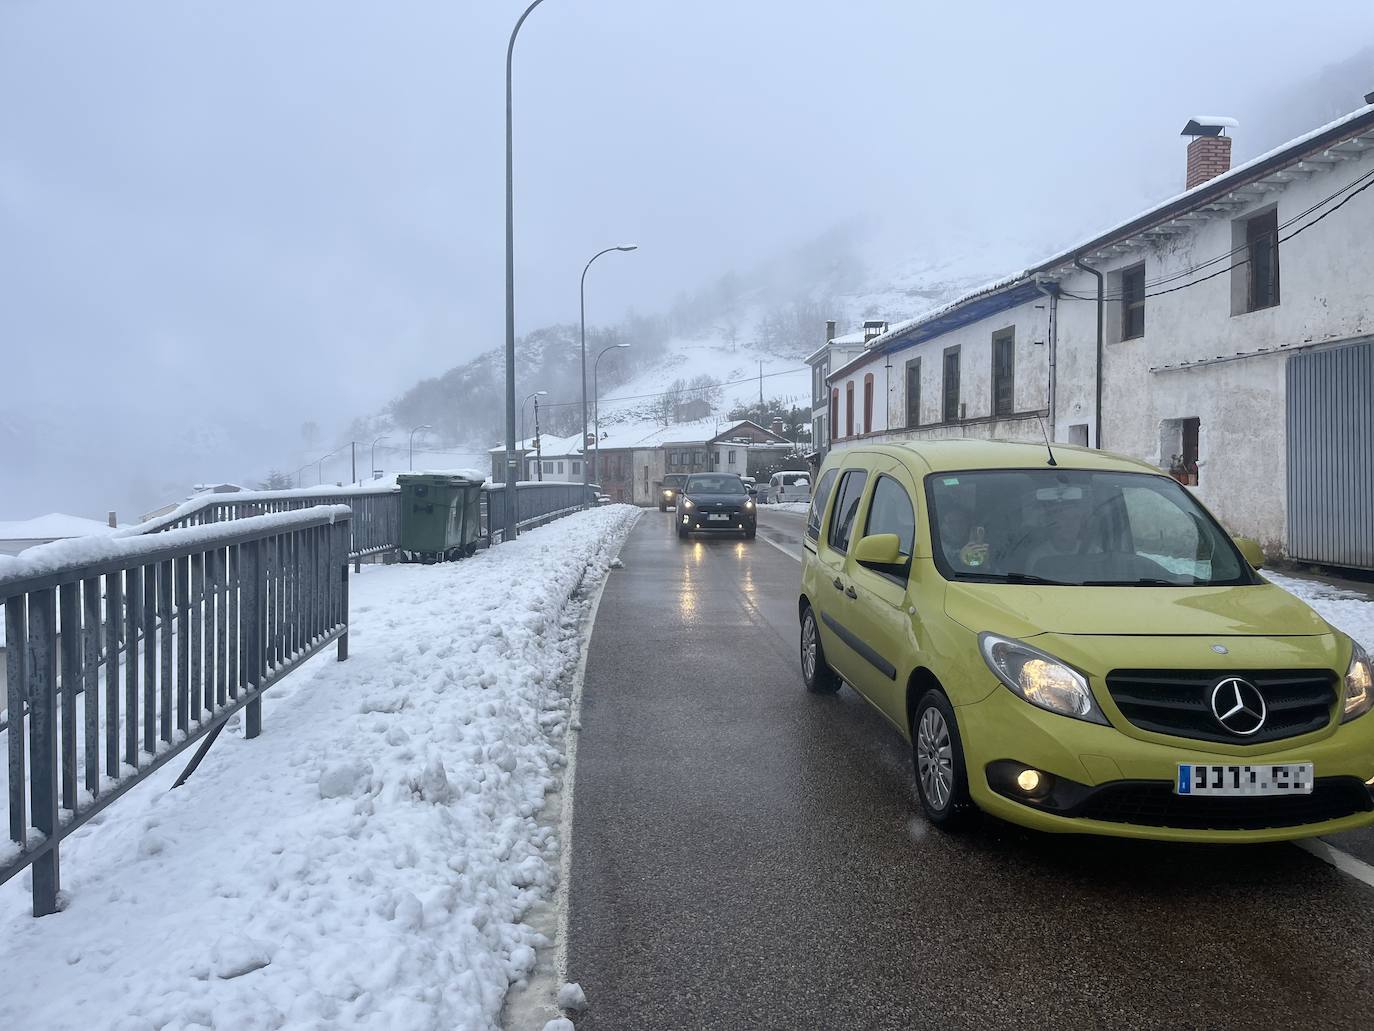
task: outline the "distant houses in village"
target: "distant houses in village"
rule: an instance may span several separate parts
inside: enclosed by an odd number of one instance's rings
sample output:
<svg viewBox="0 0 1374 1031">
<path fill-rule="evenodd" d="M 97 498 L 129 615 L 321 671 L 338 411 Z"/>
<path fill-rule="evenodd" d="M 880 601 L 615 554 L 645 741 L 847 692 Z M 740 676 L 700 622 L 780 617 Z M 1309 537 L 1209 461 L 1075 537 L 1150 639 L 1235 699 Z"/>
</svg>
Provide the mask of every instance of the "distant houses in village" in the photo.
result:
<svg viewBox="0 0 1374 1031">
<path fill-rule="evenodd" d="M 583 482 L 583 462 L 589 463 L 586 476 L 615 501 L 644 505 L 656 504 L 660 485 L 666 474 L 725 470 L 764 479 L 780 468 L 805 468 L 795 443 L 784 436 L 780 419 L 770 429 L 744 419 L 724 426 L 712 420 L 705 419 L 650 428 L 640 423 L 623 427 L 603 425 L 601 439 L 583 451 L 579 435 L 558 438 L 543 436 L 537 453 L 532 439 L 518 442 L 517 451 L 525 480 Z M 505 445 L 490 449 L 493 482 L 504 482 Z"/>
<path fill-rule="evenodd" d="M 958 437 L 1040 440 L 1099 447 L 1144 459 L 1187 483 L 1232 532 L 1259 539 L 1271 555 L 1374 569 L 1374 190 L 1374 119 L 1374 105 L 1367 106 L 1233 169 L 1229 118 L 1200 117 L 1188 120 L 1185 191 L 1041 262 L 934 311 L 875 333 L 837 334 L 831 322 L 824 345 L 806 359 L 813 370 L 812 459 L 818 462 L 828 449 L 889 440 Z"/>
</svg>

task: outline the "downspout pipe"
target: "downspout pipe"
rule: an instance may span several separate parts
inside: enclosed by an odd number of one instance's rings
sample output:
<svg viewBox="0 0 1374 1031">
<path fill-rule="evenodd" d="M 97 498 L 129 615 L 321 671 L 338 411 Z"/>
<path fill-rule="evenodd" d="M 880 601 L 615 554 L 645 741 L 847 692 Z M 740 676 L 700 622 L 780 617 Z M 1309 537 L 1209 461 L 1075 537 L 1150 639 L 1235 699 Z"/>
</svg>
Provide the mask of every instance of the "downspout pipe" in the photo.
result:
<svg viewBox="0 0 1374 1031">
<path fill-rule="evenodd" d="M 1085 264 L 1081 257 L 1075 257 L 1074 264 L 1077 268 L 1094 276 L 1097 281 L 1096 316 L 1096 354 L 1095 373 L 1096 387 L 1095 410 L 1095 426 L 1093 446 L 1100 450 L 1102 446 L 1101 438 L 1102 416 L 1104 320 L 1104 276 L 1102 272 Z"/>
<path fill-rule="evenodd" d="M 1048 434 L 1051 440 L 1057 440 L 1057 338 L 1058 322 L 1057 309 L 1059 294 L 1058 285 L 1048 286 L 1037 278 L 1035 282 L 1040 292 L 1048 298 L 1047 340 L 1046 344 L 1048 371 L 1047 396 L 1047 406 L 1050 423 Z"/>
</svg>

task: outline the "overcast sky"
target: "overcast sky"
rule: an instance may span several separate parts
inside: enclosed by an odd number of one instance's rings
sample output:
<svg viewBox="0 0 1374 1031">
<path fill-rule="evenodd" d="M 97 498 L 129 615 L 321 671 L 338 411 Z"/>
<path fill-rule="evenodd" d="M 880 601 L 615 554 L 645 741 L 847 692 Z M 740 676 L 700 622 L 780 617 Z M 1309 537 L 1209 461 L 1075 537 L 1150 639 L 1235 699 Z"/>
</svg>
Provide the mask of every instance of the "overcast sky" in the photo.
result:
<svg viewBox="0 0 1374 1031">
<path fill-rule="evenodd" d="M 186 455 L 206 454 L 205 479 L 273 465 L 272 446 L 312 418 L 329 430 L 502 339 L 503 68 L 506 38 L 523 2 L 249 2 L 0 0 L 0 442 L 0 520 L 78 505 L 85 515 L 182 481 Z M 911 240 L 911 251 L 952 234 L 987 249 L 990 274 L 1001 273 L 1001 241 L 1042 240 L 1046 252 L 1181 187 L 1184 142 L 1176 135 L 1189 115 L 1255 112 L 1257 100 L 1374 41 L 1374 4 L 1366 2 L 936 3 L 794 0 L 547 0 L 527 21 L 516 51 L 517 330 L 577 318 L 577 274 L 592 251 L 626 240 L 642 251 L 598 268 L 588 316 L 598 322 L 660 307 L 679 290 L 759 260 L 855 215 L 873 214 Z M 1252 155 L 1265 127 L 1241 125 L 1236 158 Z"/>
</svg>

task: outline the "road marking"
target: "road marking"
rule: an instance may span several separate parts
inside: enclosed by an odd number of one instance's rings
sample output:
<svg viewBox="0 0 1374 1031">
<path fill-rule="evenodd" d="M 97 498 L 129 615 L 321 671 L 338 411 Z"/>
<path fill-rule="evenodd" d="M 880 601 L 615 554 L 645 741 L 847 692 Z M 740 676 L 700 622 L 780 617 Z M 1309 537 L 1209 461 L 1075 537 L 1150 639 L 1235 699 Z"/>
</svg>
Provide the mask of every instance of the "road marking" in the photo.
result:
<svg viewBox="0 0 1374 1031">
<path fill-rule="evenodd" d="M 581 654 L 575 671 L 566 736 L 566 766 L 561 790 L 562 804 L 559 825 L 560 871 L 557 899 L 557 917 L 554 968 L 559 985 L 567 981 L 569 903 L 571 882 L 572 834 L 577 747 L 580 734 L 580 723 L 580 711 L 591 640 L 603 594 L 613 570 L 608 569 L 597 588 L 587 612 Z M 632 522 L 612 559 L 618 557 L 638 519 Z"/>
<path fill-rule="evenodd" d="M 1318 838 L 1311 838 L 1291 842 L 1297 847 L 1322 860 L 1343 873 L 1369 886 L 1374 888 L 1374 867 Z"/>
<path fill-rule="evenodd" d="M 772 546 L 794 560 L 799 562 L 803 561 L 800 553 L 789 548 L 765 535 L 761 535 L 755 539 L 760 539 Z"/>
</svg>

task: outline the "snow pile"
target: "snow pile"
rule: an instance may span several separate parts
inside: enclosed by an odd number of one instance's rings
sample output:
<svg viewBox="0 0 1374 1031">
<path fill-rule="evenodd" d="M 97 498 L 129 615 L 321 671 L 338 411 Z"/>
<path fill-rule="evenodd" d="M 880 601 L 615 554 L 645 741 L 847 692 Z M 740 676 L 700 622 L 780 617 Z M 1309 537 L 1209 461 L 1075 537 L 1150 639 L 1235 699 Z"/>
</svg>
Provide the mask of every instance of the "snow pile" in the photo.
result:
<svg viewBox="0 0 1374 1031">
<path fill-rule="evenodd" d="M 553 888 L 559 864 L 556 830 L 537 821 L 546 793 L 558 785 L 568 707 L 560 681 L 577 660 L 581 644 L 571 598 L 580 583 L 603 575 L 639 510 L 614 505 L 571 515 L 464 562 L 434 566 L 371 566 L 352 580 L 351 659 L 340 665 L 330 653 L 313 660 L 267 693 L 262 737 L 247 742 L 233 726 L 182 789 L 166 790 L 180 763 L 130 794 L 63 842 L 62 871 L 69 903 L 63 914 L 36 920 L 29 915 L 26 875 L 0 889 L 0 962 L 11 988 L 0 996 L 0 1028 L 160 1028 L 495 1028 L 508 987 L 530 973 L 545 939 L 521 920 Z"/>
<path fill-rule="evenodd" d="M 1360 643 L 1368 651 L 1374 654 L 1374 603 L 1365 595 L 1313 580 L 1283 575 L 1266 569 L 1262 572 L 1265 578 L 1300 598 L 1313 608 L 1322 618 Z"/>
</svg>

